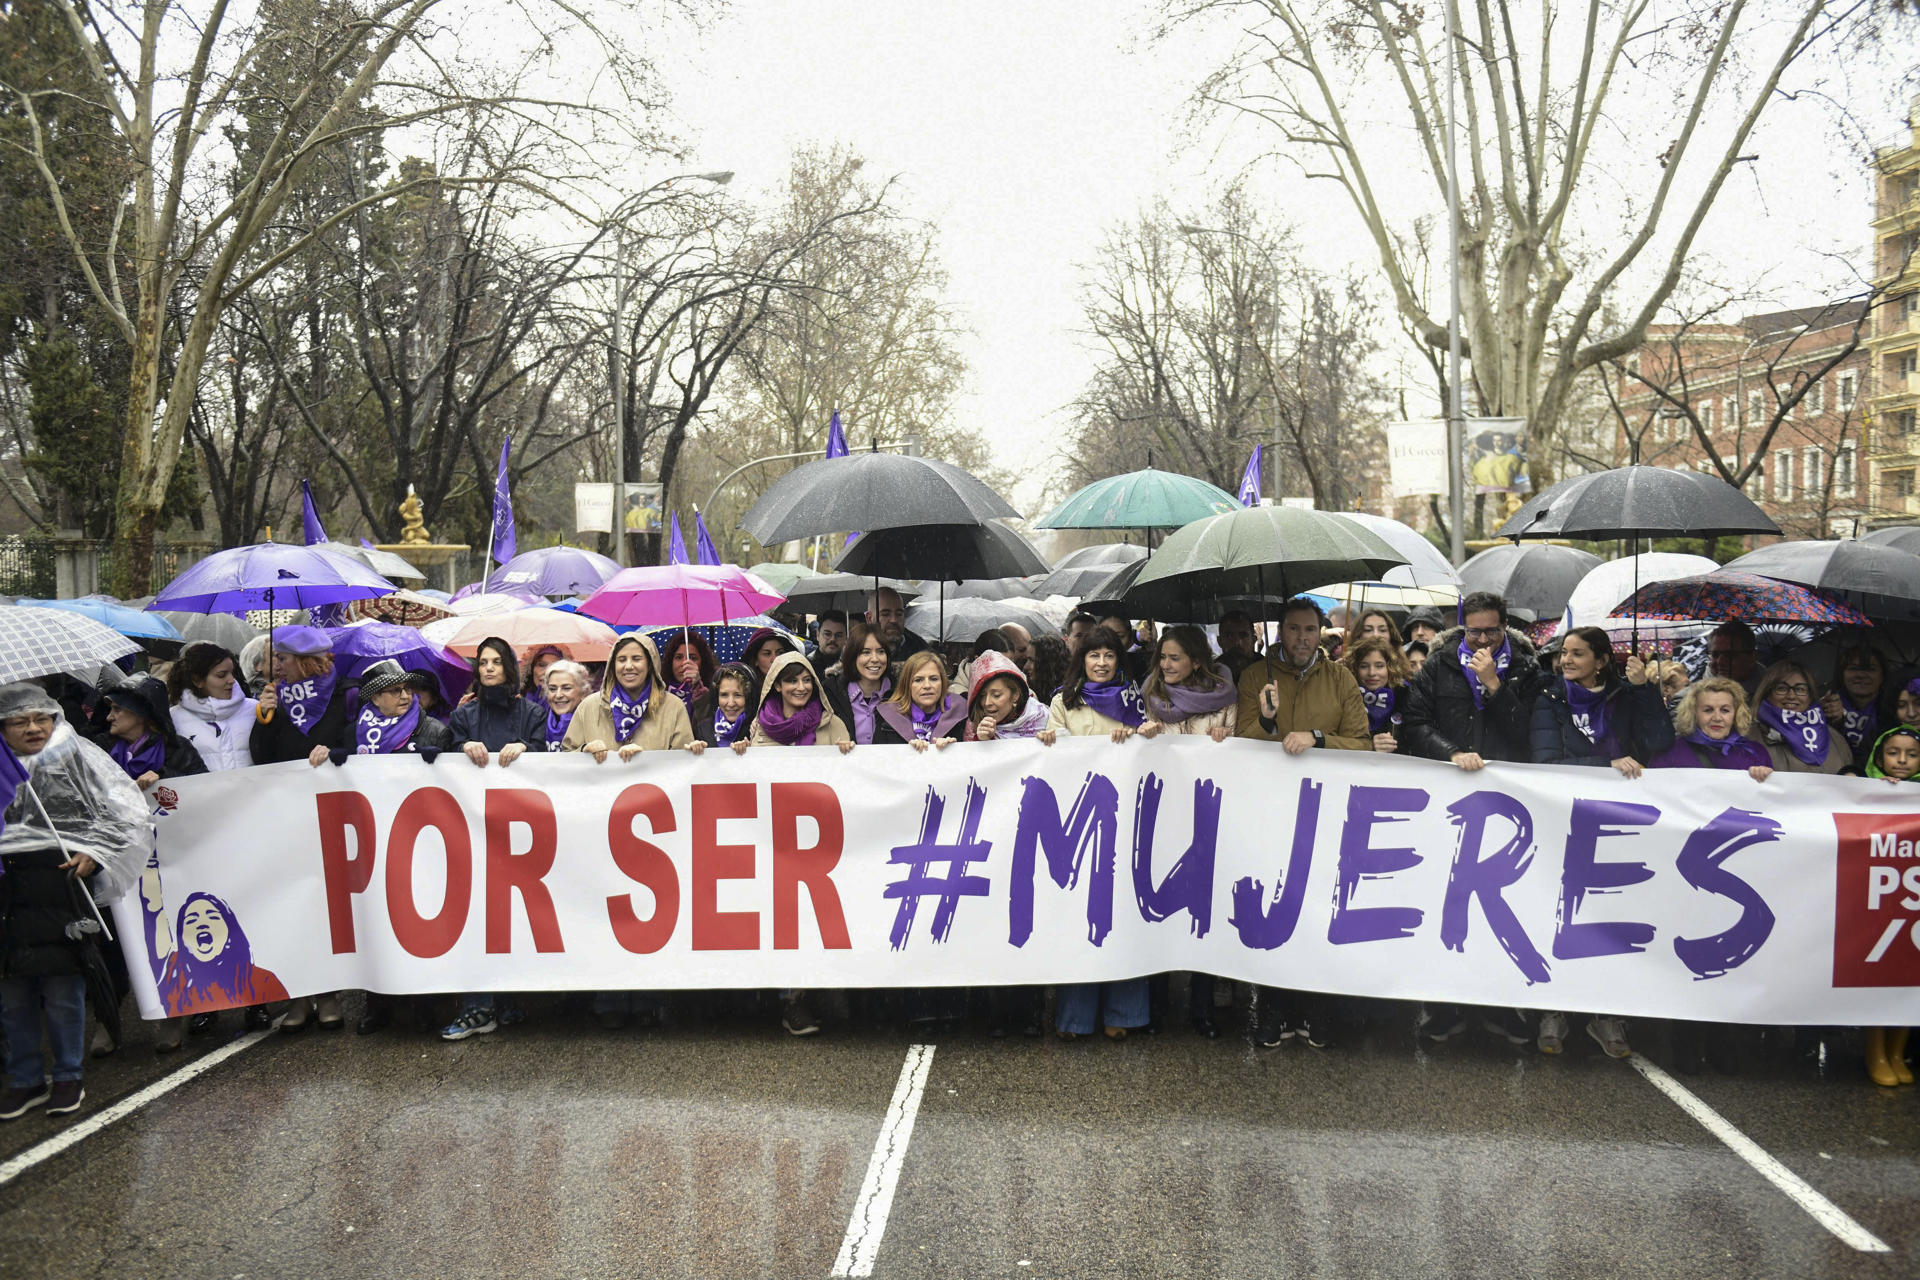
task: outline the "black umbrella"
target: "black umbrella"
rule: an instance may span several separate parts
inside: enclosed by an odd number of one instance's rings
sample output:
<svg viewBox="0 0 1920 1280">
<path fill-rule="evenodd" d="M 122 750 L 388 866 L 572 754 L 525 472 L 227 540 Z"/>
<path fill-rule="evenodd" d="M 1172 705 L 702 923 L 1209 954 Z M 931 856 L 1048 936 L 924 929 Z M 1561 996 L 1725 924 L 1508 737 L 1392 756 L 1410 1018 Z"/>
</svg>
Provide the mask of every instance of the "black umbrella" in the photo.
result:
<svg viewBox="0 0 1920 1280">
<path fill-rule="evenodd" d="M 864 534 L 842 552 L 833 566 L 839 572 L 914 578 L 938 581 L 941 604 L 945 604 L 945 581 L 1017 577 L 1047 571 L 1044 559 L 1020 534 L 1002 524 L 930 524 L 882 529 Z"/>
<path fill-rule="evenodd" d="M 739 523 L 764 545 L 848 530 L 875 531 L 926 525 L 971 525 L 1020 514 L 994 491 L 960 467 L 927 458 L 872 451 L 805 463 L 774 482 Z M 1018 569 L 1014 573 L 1045 572 L 1043 560 L 1038 569 Z M 1006 576 L 997 572 L 964 576 Z"/>
<path fill-rule="evenodd" d="M 878 586 L 893 589 L 905 603 L 920 594 L 919 589 L 899 580 L 883 578 L 877 582 L 873 576 L 848 573 L 831 573 L 799 580 L 785 598 L 783 607 L 791 607 L 805 613 L 817 614 L 827 610 L 838 610 L 849 613 L 865 611 L 868 597 Z"/>
<path fill-rule="evenodd" d="M 1858 540 L 1867 544 L 1888 546 L 1911 553 L 1920 554 L 1920 525 L 1898 525 L 1874 530 L 1861 536 Z"/>
<path fill-rule="evenodd" d="M 1107 583 L 1115 579 L 1118 573 L 1133 569 L 1144 561 L 1144 557 L 1121 565 L 1109 563 L 1057 567 L 1040 581 L 1034 590 L 1037 597 L 1044 598 L 1056 595 L 1079 599 L 1105 592 Z"/>
<path fill-rule="evenodd" d="M 1543 543 L 1497 545 L 1470 558 L 1459 569 L 1462 594 L 1483 591 L 1500 595 L 1510 607 L 1524 608 L 1543 618 L 1560 616 L 1565 610 L 1574 589 L 1581 579 L 1603 562 L 1597 556 L 1579 549 Z"/>
<path fill-rule="evenodd" d="M 1920 557 L 1897 548 L 1858 541 L 1825 540 L 1784 542 L 1758 549 L 1728 563 L 1725 568 L 1808 586 L 1839 595 L 1872 618 L 1902 620 L 1920 619 Z"/>
<path fill-rule="evenodd" d="M 1102 543 L 1077 549 L 1061 557 L 1053 564 L 1056 570 L 1076 569 L 1093 566 L 1102 566 L 1112 569 L 1146 558 L 1149 552 L 1144 546 L 1128 543 Z"/>
<path fill-rule="evenodd" d="M 1604 540 L 1622 538 L 1779 534 L 1780 530 L 1746 495 L 1719 478 L 1690 470 L 1638 465 L 1568 478 L 1530 499 L 1494 535 L 1501 538 L 1571 538 Z"/>
<path fill-rule="evenodd" d="M 1015 623 L 1027 629 L 1032 637 L 1059 636 L 1059 630 L 1043 615 L 1014 601 L 999 601 L 982 598 L 962 598 L 943 601 L 940 605 L 923 599 L 908 611 L 907 626 L 922 635 L 941 642 L 965 643 L 973 640 L 984 631 L 1009 623 Z"/>
<path fill-rule="evenodd" d="M 1015 600 L 1031 601 L 1036 598 L 1033 591 L 1022 577 L 962 580 L 945 593 L 949 599 L 972 598 L 993 601 Z"/>
</svg>

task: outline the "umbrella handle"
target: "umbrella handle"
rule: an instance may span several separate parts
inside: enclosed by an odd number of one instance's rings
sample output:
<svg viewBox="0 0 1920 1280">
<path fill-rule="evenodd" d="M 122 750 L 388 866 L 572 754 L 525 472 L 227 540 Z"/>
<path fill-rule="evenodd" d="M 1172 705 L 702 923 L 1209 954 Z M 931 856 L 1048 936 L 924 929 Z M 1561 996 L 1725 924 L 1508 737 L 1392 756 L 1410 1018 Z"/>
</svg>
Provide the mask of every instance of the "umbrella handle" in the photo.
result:
<svg viewBox="0 0 1920 1280">
<path fill-rule="evenodd" d="M 269 646 L 267 653 L 269 664 L 269 683 L 272 683 L 272 673 L 275 625 L 275 615 L 273 607 L 274 595 L 274 588 L 270 586 L 264 589 L 269 617 Z M 262 724 L 270 723 L 276 713 L 274 710 L 263 710 L 256 705 L 256 720 Z"/>
</svg>

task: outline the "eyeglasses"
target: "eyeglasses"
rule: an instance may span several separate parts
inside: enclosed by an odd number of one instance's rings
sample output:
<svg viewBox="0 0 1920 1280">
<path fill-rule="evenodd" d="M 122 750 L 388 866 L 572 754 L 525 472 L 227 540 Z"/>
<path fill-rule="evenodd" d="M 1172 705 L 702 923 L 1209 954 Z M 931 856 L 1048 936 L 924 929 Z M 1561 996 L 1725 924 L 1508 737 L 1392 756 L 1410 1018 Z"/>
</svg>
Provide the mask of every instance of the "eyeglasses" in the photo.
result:
<svg viewBox="0 0 1920 1280">
<path fill-rule="evenodd" d="M 1773 686 L 1773 692 L 1794 697 L 1811 697 L 1812 689 L 1810 685 L 1803 683 L 1780 683 Z"/>
<path fill-rule="evenodd" d="M 1499 636 L 1504 632 L 1504 627 L 1480 628 L 1470 628 L 1465 628 L 1465 635 L 1469 637 L 1488 638 Z"/>
</svg>

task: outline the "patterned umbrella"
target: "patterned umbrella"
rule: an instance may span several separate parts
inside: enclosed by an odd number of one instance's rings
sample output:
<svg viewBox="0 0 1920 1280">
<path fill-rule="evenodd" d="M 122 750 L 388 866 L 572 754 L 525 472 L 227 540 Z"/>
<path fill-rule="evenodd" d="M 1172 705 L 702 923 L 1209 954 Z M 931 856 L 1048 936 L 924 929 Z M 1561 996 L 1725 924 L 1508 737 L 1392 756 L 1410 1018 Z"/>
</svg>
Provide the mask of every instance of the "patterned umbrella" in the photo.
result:
<svg viewBox="0 0 1920 1280">
<path fill-rule="evenodd" d="M 1752 623 L 1771 622 L 1798 622 L 1828 625 L 1870 625 L 1866 616 L 1852 606 L 1820 590 L 1741 571 L 1724 569 L 1709 574 L 1649 583 L 1615 609 L 1612 617 L 1675 621 L 1698 620 L 1719 622 L 1738 618 Z"/>
<path fill-rule="evenodd" d="M 138 646 L 101 623 L 75 613 L 25 606 L 0 606 L 0 684 L 58 673 L 70 674 L 91 684 L 96 681 L 100 667 L 141 651 Z"/>
<path fill-rule="evenodd" d="M 789 638 L 798 646 L 804 647 L 803 641 L 782 624 L 763 614 L 735 620 L 728 624 L 699 625 L 689 628 L 704 636 L 719 662 L 729 662 L 741 659 L 752 636 L 763 629 L 771 630 Z M 675 627 L 648 631 L 649 635 L 664 658 L 672 642 L 680 637 L 687 628 Z M 620 631 L 630 631 L 638 628 L 616 627 Z"/>
<path fill-rule="evenodd" d="M 445 603 L 419 592 L 403 589 L 385 596 L 352 602 L 347 608 L 348 617 L 415 627 L 456 615 Z"/>
</svg>

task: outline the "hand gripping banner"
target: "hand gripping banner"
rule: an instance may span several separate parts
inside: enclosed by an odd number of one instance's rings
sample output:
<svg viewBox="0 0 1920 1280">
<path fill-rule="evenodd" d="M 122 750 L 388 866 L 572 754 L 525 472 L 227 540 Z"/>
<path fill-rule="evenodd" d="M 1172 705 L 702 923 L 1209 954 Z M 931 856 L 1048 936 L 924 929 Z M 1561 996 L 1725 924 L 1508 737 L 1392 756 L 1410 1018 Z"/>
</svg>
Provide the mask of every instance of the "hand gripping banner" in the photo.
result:
<svg viewBox="0 0 1920 1280">
<path fill-rule="evenodd" d="M 1887 1025 L 1920 1024 L 1920 785 L 1778 773 L 1762 784 L 1740 772 L 1658 771 L 1632 781 L 1604 769 L 1493 765 L 1477 773 L 1389 755 L 1318 750 L 1291 757 L 1273 744 L 1169 738 L 961 744 L 921 755 L 904 746 L 643 753 L 627 764 L 568 754 L 476 768 L 462 757 L 355 757 L 342 766 L 272 765 L 169 782 L 153 866 L 115 915 L 147 1018 L 348 988 L 396 992 L 1047 984 L 1193 970 L 1283 987 L 1380 997 L 1740 1022 Z"/>
</svg>

